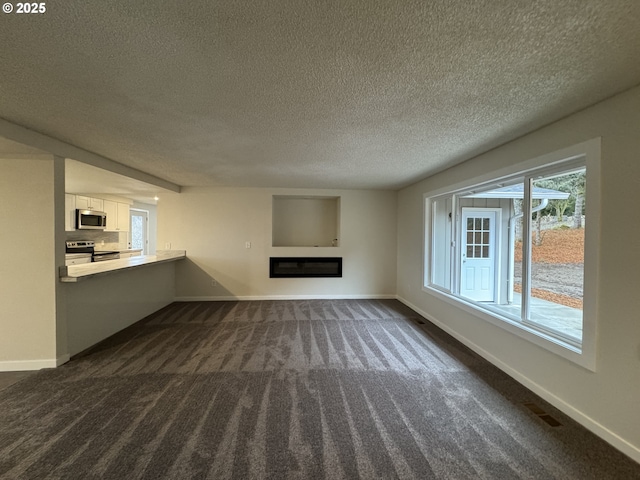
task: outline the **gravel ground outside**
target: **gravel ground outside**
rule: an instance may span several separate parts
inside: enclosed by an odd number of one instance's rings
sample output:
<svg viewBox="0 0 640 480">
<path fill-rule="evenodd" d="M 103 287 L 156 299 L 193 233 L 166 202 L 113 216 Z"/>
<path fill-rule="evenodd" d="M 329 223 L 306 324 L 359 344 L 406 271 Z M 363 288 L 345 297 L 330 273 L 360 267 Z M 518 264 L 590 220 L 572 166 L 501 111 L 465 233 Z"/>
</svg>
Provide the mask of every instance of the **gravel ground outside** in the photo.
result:
<svg viewBox="0 0 640 480">
<path fill-rule="evenodd" d="M 575 308 L 582 308 L 584 268 L 584 229 L 558 229 L 545 231 L 543 236 L 541 246 L 532 246 L 532 296 Z M 521 276 L 521 266 L 520 247 L 516 244 L 516 262 L 514 270 L 516 288 L 514 290 L 520 292 Z"/>
<path fill-rule="evenodd" d="M 542 289 L 575 298 L 582 298 L 583 292 L 583 264 L 544 264 L 538 263 L 532 265 L 532 288 Z M 515 270 L 515 283 L 521 283 L 521 265 L 517 264 Z"/>
<path fill-rule="evenodd" d="M 583 288 L 583 277 L 584 275 L 583 264 L 556 264 L 534 263 L 532 266 L 532 296 L 538 298 L 551 301 L 575 308 L 582 308 Z M 514 272 L 516 287 L 515 291 L 520 292 L 521 278 L 521 264 L 515 264 Z"/>
</svg>

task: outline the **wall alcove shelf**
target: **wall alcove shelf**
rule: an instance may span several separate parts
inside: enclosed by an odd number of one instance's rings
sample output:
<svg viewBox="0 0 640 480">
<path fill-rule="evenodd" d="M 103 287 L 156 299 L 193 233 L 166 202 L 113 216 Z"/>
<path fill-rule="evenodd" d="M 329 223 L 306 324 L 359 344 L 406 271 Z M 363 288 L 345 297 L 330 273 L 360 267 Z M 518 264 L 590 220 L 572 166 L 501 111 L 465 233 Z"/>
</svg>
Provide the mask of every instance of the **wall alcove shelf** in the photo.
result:
<svg viewBox="0 0 640 480">
<path fill-rule="evenodd" d="M 295 196 L 273 195 L 272 200 L 272 247 L 327 247 L 338 246 L 339 242 L 340 197 L 314 196 Z"/>
</svg>

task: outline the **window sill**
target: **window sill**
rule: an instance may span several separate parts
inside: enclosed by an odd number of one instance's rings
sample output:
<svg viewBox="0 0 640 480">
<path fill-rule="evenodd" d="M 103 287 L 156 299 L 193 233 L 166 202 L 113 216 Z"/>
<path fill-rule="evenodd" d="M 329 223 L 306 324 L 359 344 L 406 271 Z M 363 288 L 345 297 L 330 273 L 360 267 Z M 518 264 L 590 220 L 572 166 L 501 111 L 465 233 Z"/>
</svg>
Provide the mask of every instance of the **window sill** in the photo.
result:
<svg viewBox="0 0 640 480">
<path fill-rule="evenodd" d="M 595 349 L 585 349 L 584 344 L 590 340 L 583 337 L 583 348 L 578 347 L 546 333 L 530 327 L 525 324 L 501 315 L 458 297 L 429 286 L 425 286 L 421 289 L 426 293 L 435 297 L 478 318 L 502 329 L 548 351 L 564 358 L 590 371 L 595 372 L 595 356 L 587 354 L 585 350 L 593 351 Z"/>
</svg>

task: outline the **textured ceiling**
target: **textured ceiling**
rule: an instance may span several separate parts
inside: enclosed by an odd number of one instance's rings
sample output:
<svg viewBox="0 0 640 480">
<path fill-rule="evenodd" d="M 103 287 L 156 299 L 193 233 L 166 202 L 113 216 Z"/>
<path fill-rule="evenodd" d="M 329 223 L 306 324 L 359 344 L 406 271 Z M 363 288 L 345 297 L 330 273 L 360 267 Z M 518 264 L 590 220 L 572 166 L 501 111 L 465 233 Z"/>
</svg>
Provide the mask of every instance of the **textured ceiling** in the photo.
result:
<svg viewBox="0 0 640 480">
<path fill-rule="evenodd" d="M 47 3 L 46 14 L 3 14 L 0 23 L 0 117 L 181 185 L 209 185 L 350 188 L 397 188 L 462 161 L 640 83 L 640 2 L 636 0 L 490 0 L 382 1 L 366 0 L 178 1 L 69 0 Z"/>
</svg>

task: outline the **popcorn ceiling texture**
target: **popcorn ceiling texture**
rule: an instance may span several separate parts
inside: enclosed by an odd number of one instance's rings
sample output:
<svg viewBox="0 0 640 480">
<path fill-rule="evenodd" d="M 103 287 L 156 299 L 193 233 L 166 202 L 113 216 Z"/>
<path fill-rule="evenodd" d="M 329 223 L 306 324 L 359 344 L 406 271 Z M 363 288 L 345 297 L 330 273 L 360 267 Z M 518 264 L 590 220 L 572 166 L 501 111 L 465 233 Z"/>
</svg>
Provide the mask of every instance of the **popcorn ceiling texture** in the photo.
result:
<svg viewBox="0 0 640 480">
<path fill-rule="evenodd" d="M 46 15 L 2 15 L 0 29 L 0 117 L 184 186 L 207 185 L 331 188 L 400 188 L 640 83 L 640 4 L 637 0 L 437 1 L 308 0 L 151 2 L 70 0 L 47 4 Z"/>
</svg>

